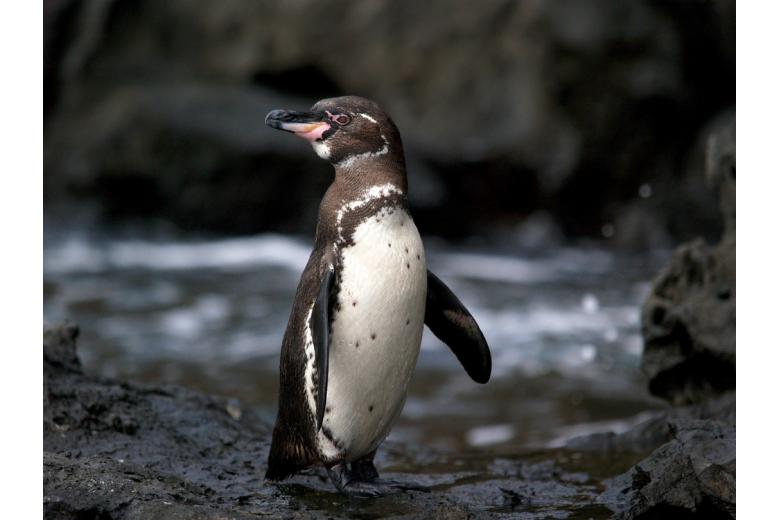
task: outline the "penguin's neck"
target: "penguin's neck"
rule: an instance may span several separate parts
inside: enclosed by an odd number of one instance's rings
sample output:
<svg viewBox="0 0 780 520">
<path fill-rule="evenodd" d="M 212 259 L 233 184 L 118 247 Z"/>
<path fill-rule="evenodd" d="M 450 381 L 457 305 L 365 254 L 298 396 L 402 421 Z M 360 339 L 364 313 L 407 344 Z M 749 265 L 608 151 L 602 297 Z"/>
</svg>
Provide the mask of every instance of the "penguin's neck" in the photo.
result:
<svg viewBox="0 0 780 520">
<path fill-rule="evenodd" d="M 352 199 L 363 197 L 365 191 L 375 186 L 393 185 L 405 195 L 408 188 L 405 162 L 402 153 L 392 152 L 383 154 L 377 153 L 352 156 L 334 165 L 335 173 L 333 185 L 337 193 L 341 196 L 343 201 L 348 202 Z"/>
<path fill-rule="evenodd" d="M 382 156 L 354 162 L 347 165 L 335 165 L 336 170 L 334 180 L 322 200 L 316 242 L 325 244 L 335 242 L 341 244 L 349 242 L 353 231 L 361 222 L 382 208 L 387 206 L 407 208 L 407 186 L 405 169 L 403 159 Z"/>
</svg>

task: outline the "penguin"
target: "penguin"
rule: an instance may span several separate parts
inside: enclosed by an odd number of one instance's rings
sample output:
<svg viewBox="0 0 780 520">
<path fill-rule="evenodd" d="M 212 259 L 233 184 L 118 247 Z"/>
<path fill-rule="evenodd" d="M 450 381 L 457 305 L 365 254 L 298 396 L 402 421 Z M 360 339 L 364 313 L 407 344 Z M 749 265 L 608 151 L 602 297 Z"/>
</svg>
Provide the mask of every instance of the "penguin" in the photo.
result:
<svg viewBox="0 0 780 520">
<path fill-rule="evenodd" d="M 272 110 L 264 120 L 269 127 L 289 132 L 310 142 L 317 155 L 334 166 L 335 175 L 320 204 L 314 247 L 299 282 L 281 348 L 280 365 L 279 406 L 270 449 L 266 478 L 275 482 L 313 465 L 323 464 L 337 490 L 349 496 L 370 497 L 418 486 L 380 479 L 372 459 L 402 410 L 419 351 L 424 324 L 450 348 L 473 381 L 484 384 L 490 379 L 491 353 L 477 322 L 450 289 L 427 268 L 423 243 L 409 211 L 407 174 L 400 133 L 391 118 L 374 102 L 354 95 L 319 100 L 308 112 Z"/>
</svg>

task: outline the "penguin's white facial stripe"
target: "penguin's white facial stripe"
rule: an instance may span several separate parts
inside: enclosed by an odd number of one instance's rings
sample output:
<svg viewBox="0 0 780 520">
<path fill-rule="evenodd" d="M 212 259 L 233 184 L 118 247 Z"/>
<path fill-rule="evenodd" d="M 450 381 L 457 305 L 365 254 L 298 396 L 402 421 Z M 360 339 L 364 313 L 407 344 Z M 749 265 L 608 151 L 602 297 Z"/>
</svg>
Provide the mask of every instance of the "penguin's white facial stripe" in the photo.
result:
<svg viewBox="0 0 780 520">
<path fill-rule="evenodd" d="M 358 113 L 357 115 L 375 124 L 378 124 L 377 120 L 376 120 L 372 117 L 364 113 Z"/>
<path fill-rule="evenodd" d="M 346 203 L 338 210 L 336 217 L 336 224 L 338 232 L 338 242 L 344 242 L 343 231 L 341 224 L 343 218 L 346 213 L 361 207 L 369 203 L 374 200 L 394 194 L 402 195 L 403 191 L 397 186 L 391 183 L 387 183 L 382 185 L 375 185 L 368 188 L 363 192 L 362 196 Z"/>
<path fill-rule="evenodd" d="M 329 145 L 322 141 L 313 141 L 312 146 L 315 152 L 321 159 L 328 160 L 330 157 L 331 150 Z"/>
<path fill-rule="evenodd" d="M 336 164 L 339 167 L 348 169 L 355 165 L 356 163 L 375 158 L 387 154 L 389 151 L 389 142 L 383 133 L 381 137 L 384 142 L 382 148 L 372 152 L 367 152 L 348 156 Z"/>
</svg>

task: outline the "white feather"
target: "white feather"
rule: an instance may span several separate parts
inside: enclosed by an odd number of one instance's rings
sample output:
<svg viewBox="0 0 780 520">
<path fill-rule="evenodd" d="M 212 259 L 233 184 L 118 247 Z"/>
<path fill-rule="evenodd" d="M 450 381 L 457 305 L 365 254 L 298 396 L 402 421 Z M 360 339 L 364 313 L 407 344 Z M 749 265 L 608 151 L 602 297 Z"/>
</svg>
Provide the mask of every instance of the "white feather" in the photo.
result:
<svg viewBox="0 0 780 520">
<path fill-rule="evenodd" d="M 375 124 L 378 124 L 377 120 L 367 114 L 363 113 L 356 114 L 371 122 Z"/>
<path fill-rule="evenodd" d="M 389 152 L 389 142 L 385 136 L 381 135 L 384 142 L 383 147 L 378 150 L 371 152 L 365 152 L 360 154 L 356 154 L 348 156 L 336 164 L 342 168 L 351 168 L 357 163 L 384 155 Z"/>
<path fill-rule="evenodd" d="M 313 374 L 315 370 L 315 348 L 313 342 L 313 338 L 310 323 L 314 305 L 312 304 L 305 318 L 304 331 L 304 348 L 306 363 L 304 375 L 305 377 L 305 393 L 309 407 L 316 415 L 316 397 L 314 390 Z"/>
<path fill-rule="evenodd" d="M 329 145 L 322 141 L 313 141 L 312 146 L 316 153 L 321 159 L 328 160 L 330 156 L 331 151 Z"/>
</svg>

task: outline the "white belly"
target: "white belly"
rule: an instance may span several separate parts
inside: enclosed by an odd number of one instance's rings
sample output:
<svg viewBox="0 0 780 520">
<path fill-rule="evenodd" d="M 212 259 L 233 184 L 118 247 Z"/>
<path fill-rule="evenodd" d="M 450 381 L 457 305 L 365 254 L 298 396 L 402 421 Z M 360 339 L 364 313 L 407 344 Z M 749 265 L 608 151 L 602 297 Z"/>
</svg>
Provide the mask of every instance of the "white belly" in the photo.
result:
<svg viewBox="0 0 780 520">
<path fill-rule="evenodd" d="M 353 238 L 355 244 L 343 250 L 338 312 L 334 312 L 331 334 L 327 402 L 322 431 L 318 435 L 320 449 L 328 459 L 340 452 L 350 462 L 376 449 L 388 434 L 404 403 L 407 389 L 418 356 L 423 328 L 427 285 L 426 265 L 422 242 L 416 227 L 407 212 L 401 209 L 385 209 L 356 228 Z M 328 440 L 325 430 L 337 443 Z"/>
</svg>

